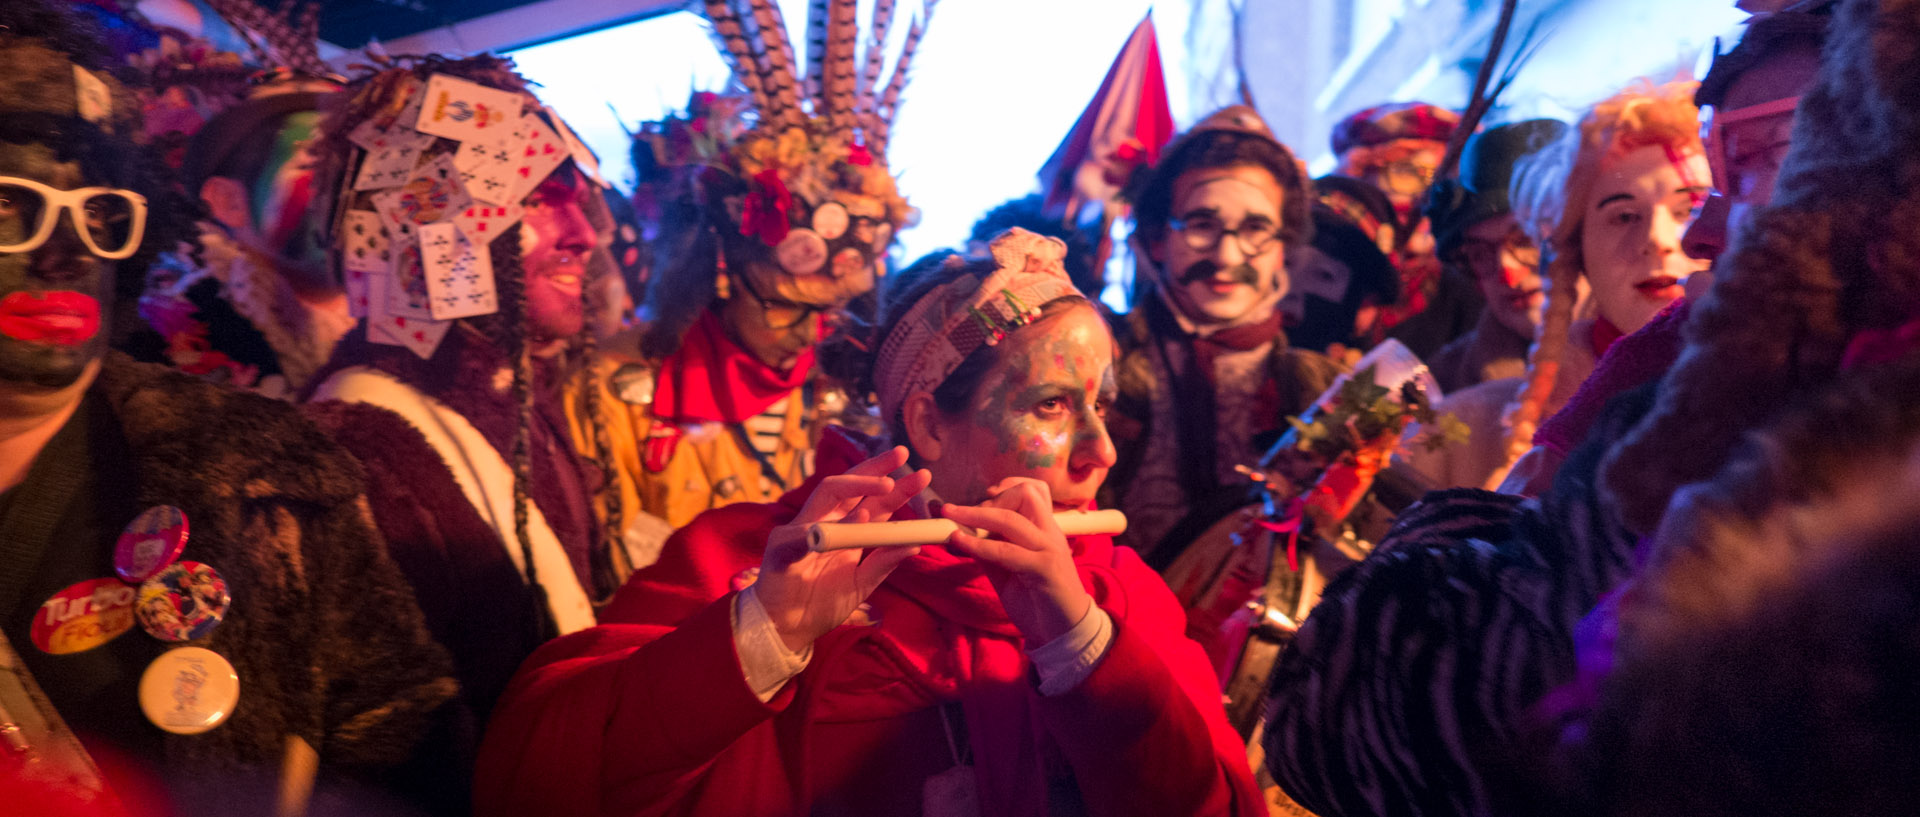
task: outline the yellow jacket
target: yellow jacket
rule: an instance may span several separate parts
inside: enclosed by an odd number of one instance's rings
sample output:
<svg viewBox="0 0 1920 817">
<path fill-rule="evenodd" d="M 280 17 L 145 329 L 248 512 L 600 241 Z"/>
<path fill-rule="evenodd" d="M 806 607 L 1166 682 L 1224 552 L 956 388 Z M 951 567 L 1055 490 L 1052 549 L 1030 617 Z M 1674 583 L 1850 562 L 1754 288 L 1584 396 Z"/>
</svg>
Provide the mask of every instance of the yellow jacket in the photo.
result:
<svg viewBox="0 0 1920 817">
<path fill-rule="evenodd" d="M 811 475 L 813 449 L 818 439 L 821 417 L 838 421 L 847 401 L 842 390 L 826 385 L 816 373 L 810 387 L 795 388 L 788 399 L 785 424 L 778 447 L 768 459 L 778 480 L 768 478 L 759 460 L 731 424 L 712 422 L 683 427 L 664 468 L 654 471 L 645 466 L 645 451 L 659 421 L 651 412 L 652 386 L 658 374 L 657 364 L 627 353 L 604 349 L 567 390 L 565 407 L 572 437 L 583 456 L 612 462 L 617 491 L 604 492 L 596 502 L 596 514 L 604 525 L 609 511 L 604 497 L 617 493 L 622 548 L 616 548 L 616 564 L 626 560 L 622 575 L 651 563 L 669 534 L 706 510 L 740 502 L 770 503 Z M 807 391 L 814 392 L 811 406 L 806 401 Z"/>
</svg>

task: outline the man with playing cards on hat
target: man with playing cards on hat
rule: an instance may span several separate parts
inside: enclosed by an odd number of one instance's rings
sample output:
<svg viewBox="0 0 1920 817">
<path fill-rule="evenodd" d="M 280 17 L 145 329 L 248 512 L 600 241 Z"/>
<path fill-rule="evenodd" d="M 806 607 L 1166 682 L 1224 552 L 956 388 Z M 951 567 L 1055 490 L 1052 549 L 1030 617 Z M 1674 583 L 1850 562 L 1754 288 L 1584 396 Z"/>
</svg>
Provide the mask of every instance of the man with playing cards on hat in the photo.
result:
<svg viewBox="0 0 1920 817">
<path fill-rule="evenodd" d="M 117 301 L 135 291 L 158 250 L 192 236 L 192 204 L 179 195 L 142 136 L 140 105 L 110 71 L 96 35 L 63 5 L 39 0 L 0 2 L 0 813 L 185 814 L 269 813 L 278 790 L 294 808 L 318 775 L 322 785 L 343 777 L 380 785 L 419 747 L 436 710 L 455 693 L 445 652 L 431 642 L 404 580 L 380 547 L 353 460 L 283 403 L 215 385 L 108 350 Z M 191 627 L 172 627 L 134 611 L 135 601 L 192 615 Z"/>
<path fill-rule="evenodd" d="M 695 93 L 685 113 L 643 126 L 632 148 L 642 187 L 660 212 L 659 266 L 650 283 L 640 326 L 603 344 L 587 387 L 607 410 L 591 424 L 576 418 L 577 437 L 585 443 L 597 423 L 612 441 L 620 504 L 601 508 L 637 568 L 651 562 L 668 534 L 711 507 L 774 501 L 809 477 L 817 435 L 828 422 L 871 429 L 876 423 L 825 370 L 841 357 L 864 359 L 868 353 L 848 334 L 832 337 L 849 304 L 875 289 L 894 233 L 917 220 L 885 164 L 886 137 L 915 34 L 890 83 L 879 83 L 880 59 L 867 61 L 863 80 L 812 67 L 799 95 L 787 61 L 763 77 L 750 55 L 729 53 L 746 94 Z M 726 48 L 746 48 L 744 39 L 728 37 L 732 10 L 717 1 L 706 6 Z M 829 41 L 853 37 L 851 19 L 825 23 Z M 760 32 L 773 52 L 786 48 L 784 34 L 771 25 Z"/>
<path fill-rule="evenodd" d="M 430 628 L 455 657 L 463 698 L 481 723 L 518 663 L 541 641 L 594 624 L 593 600 L 618 587 L 589 500 L 604 482 L 598 466 L 574 453 L 561 403 L 561 386 L 593 350 L 585 316 L 613 262 L 605 251 L 606 216 L 594 161 L 559 117 L 534 98 L 506 59 L 484 54 L 466 59 L 420 58 L 351 81 L 314 151 L 322 165 L 316 175 L 333 207 L 333 252 L 359 322 L 315 378 L 309 409 L 367 468 L 374 517 L 421 600 Z"/>
</svg>

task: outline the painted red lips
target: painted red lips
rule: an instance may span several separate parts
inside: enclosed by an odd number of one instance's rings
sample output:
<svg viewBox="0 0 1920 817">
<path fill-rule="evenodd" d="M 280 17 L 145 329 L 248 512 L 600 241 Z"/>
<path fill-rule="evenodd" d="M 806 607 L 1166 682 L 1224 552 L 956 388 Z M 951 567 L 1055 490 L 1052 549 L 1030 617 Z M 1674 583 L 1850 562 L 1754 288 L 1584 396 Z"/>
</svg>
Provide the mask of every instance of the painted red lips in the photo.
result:
<svg viewBox="0 0 1920 817">
<path fill-rule="evenodd" d="M 72 346 L 81 344 L 95 337 L 100 327 L 100 306 L 93 297 L 72 291 L 55 291 L 39 292 L 15 291 L 0 299 L 0 334 L 19 341 Z"/>
</svg>

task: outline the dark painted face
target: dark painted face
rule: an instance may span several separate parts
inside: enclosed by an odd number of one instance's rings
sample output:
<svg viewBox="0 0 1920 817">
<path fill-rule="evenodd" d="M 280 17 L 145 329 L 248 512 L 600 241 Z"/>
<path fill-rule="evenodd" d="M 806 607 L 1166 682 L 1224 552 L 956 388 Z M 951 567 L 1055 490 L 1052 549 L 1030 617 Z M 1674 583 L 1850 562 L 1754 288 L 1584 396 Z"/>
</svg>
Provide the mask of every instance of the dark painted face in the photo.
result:
<svg viewBox="0 0 1920 817">
<path fill-rule="evenodd" d="M 59 213 L 55 231 L 42 246 L 28 252 L 0 254 L 0 383 L 23 384 L 55 389 L 73 384 L 88 366 L 106 353 L 108 333 L 103 321 L 111 313 L 115 262 L 94 256 L 75 231 L 69 213 Z M 58 162 L 52 149 L 39 145 L 20 145 L 0 141 L 0 175 L 32 180 L 65 191 L 103 182 L 87 178 L 77 162 Z M 0 243 L 9 243 L 30 234 L 36 223 L 26 201 L 16 201 L 0 188 Z"/>
</svg>

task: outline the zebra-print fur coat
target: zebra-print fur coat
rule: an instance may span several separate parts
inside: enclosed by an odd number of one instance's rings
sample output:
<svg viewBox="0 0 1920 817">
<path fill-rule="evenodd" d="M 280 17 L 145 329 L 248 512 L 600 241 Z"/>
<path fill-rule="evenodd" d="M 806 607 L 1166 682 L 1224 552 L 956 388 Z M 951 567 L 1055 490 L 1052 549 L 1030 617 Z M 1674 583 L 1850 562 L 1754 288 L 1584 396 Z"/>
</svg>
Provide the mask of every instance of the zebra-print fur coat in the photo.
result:
<svg viewBox="0 0 1920 817">
<path fill-rule="evenodd" d="M 1651 407 L 1651 385 L 1616 399 L 1586 442 L 1563 466 L 1551 492 L 1539 501 L 1469 489 L 1435 492 L 1407 510 L 1370 558 L 1331 583 L 1274 672 L 1265 737 L 1267 763 L 1274 779 L 1299 803 L 1320 815 L 1475 815 L 1491 813 L 1503 799 L 1501 788 L 1527 774 L 1512 748 L 1536 702 L 1575 674 L 1574 625 L 1630 573 L 1635 542 L 1598 490 L 1595 472 L 1603 451 Z"/>
</svg>

